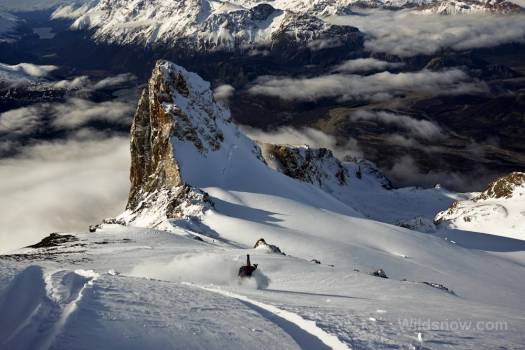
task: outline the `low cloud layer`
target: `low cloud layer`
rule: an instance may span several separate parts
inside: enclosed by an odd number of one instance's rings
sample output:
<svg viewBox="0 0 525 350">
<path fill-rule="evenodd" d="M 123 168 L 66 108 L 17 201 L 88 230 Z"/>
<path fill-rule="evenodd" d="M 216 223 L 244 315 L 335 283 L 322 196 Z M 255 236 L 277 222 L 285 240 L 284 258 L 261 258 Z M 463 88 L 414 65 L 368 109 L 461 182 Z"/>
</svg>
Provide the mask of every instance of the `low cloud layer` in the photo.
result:
<svg viewBox="0 0 525 350">
<path fill-rule="evenodd" d="M 332 150 L 335 156 L 342 159 L 346 156 L 357 158 L 362 158 L 362 153 L 355 139 L 349 138 L 345 144 L 338 143 L 335 137 L 327 134 L 319 130 L 311 128 L 304 128 L 298 129 L 291 127 L 284 127 L 271 131 L 265 131 L 245 126 L 241 129 L 252 139 L 262 143 L 279 144 L 302 145 L 307 145 L 316 148 L 326 148 Z"/>
<path fill-rule="evenodd" d="M 93 102 L 88 100 L 77 98 L 73 98 L 62 104 L 58 104 L 51 106 L 51 111 L 53 118 L 52 125 L 56 128 L 75 128 L 86 124 L 93 121 L 97 121 L 126 126 L 130 124 L 134 109 L 134 105 L 128 102 L 117 101 Z"/>
<path fill-rule="evenodd" d="M 129 187 L 128 177 L 129 167 L 129 142 L 127 137 L 100 138 L 88 140 L 78 137 L 65 142 L 48 142 L 25 148 L 17 158 L 0 159 L 0 191 L 2 195 L 0 199 L 0 253 L 34 243 L 51 232 L 62 231 L 86 231 L 89 224 L 98 223 L 102 218 L 117 214 L 123 210 Z"/>
<path fill-rule="evenodd" d="M 477 170 L 467 173 L 463 173 L 445 170 L 423 170 L 413 156 L 413 152 L 407 150 L 406 154 L 392 160 L 392 166 L 382 169 L 396 186 L 415 186 L 432 187 L 436 184 L 440 184 L 448 189 L 460 191 L 476 191 L 482 188 L 497 175 L 480 166 Z M 436 124 L 423 120 L 418 120 L 412 117 L 385 112 L 358 111 L 359 118 L 394 124 L 405 129 L 409 132 L 406 136 L 393 132 L 382 136 L 384 141 L 388 145 L 403 147 L 407 149 L 422 150 L 430 157 L 436 157 L 451 151 L 440 145 L 439 141 L 443 136 L 444 131 Z M 360 147 L 357 140 L 350 138 L 345 144 L 337 143 L 335 137 L 313 128 L 300 128 L 284 127 L 270 132 L 248 127 L 242 127 L 243 131 L 251 138 L 260 142 L 276 144 L 307 145 L 315 148 L 324 147 L 332 150 L 335 156 L 342 160 L 346 157 L 357 159 L 362 159 L 367 157 Z M 465 148 L 465 153 L 482 159 L 484 155 L 484 146 L 472 143 Z M 417 140 L 422 139 L 435 141 L 433 143 L 424 145 Z"/>
<path fill-rule="evenodd" d="M 37 65 L 29 63 L 20 63 L 15 65 L 11 65 L 0 63 L 0 84 L 6 84 L 9 86 L 16 86 L 35 82 L 42 78 L 46 76 L 51 72 L 59 68 L 53 65 Z"/>
<path fill-rule="evenodd" d="M 435 123 L 427 120 L 414 118 L 410 116 L 381 111 L 369 111 L 361 110 L 353 113 L 348 117 L 354 121 L 364 120 L 367 121 L 372 121 L 398 127 L 407 131 L 413 135 L 423 139 L 434 140 L 444 137 L 443 131 L 441 127 Z"/>
<path fill-rule="evenodd" d="M 494 178 L 495 174 L 491 174 L 485 169 L 480 169 L 475 172 L 466 174 L 452 171 L 443 171 L 437 170 L 425 171 L 421 170 L 416 161 L 410 155 L 406 155 L 396 160 L 396 161 L 390 169 L 386 169 L 386 173 L 397 186 L 412 186 L 417 185 L 425 187 L 431 187 L 438 184 L 448 189 L 466 191 L 478 191 L 482 188 Z"/>
<path fill-rule="evenodd" d="M 55 130 L 74 129 L 82 127 L 93 121 L 108 123 L 112 125 L 126 126 L 130 124 L 134 109 L 134 104 L 127 101 L 123 101 L 115 100 L 96 103 L 86 99 L 78 98 L 71 98 L 62 103 L 43 103 L 11 110 L 0 114 L 0 134 L 8 135 L 11 137 L 18 135 L 29 135 L 35 133 L 44 128 L 48 131 Z"/>
<path fill-rule="evenodd" d="M 51 82 L 47 84 L 50 88 L 66 90 L 89 90 L 89 91 L 112 88 L 131 82 L 137 79 L 133 74 L 125 73 L 114 76 L 111 76 L 98 81 L 93 81 L 87 76 L 79 76 L 72 79 L 63 80 Z"/>
<path fill-rule="evenodd" d="M 214 98 L 219 101 L 228 101 L 233 95 L 235 91 L 235 88 L 231 85 L 227 84 L 223 84 L 215 88 L 213 92 Z"/>
<path fill-rule="evenodd" d="M 117 90 L 136 78 L 130 74 L 122 74 L 97 81 L 84 76 L 58 81 L 48 81 L 44 83 L 46 88 L 72 90 L 65 93 L 66 99 L 59 102 L 38 103 L 0 113 L 0 157 L 0 177 L 2 181 L 0 185 L 0 213 L 0 254 L 36 242 L 51 232 L 64 231 L 85 231 L 90 224 L 99 223 L 103 218 L 119 214 L 124 208 L 129 188 L 129 136 L 120 136 L 130 125 L 136 104 L 136 87 Z M 96 90 L 109 89 L 97 97 L 108 96 L 106 92 L 114 92 L 110 100 L 93 102 L 90 98 Z"/>
<path fill-rule="evenodd" d="M 340 72 L 353 73 L 358 72 L 379 71 L 383 71 L 389 68 L 400 68 L 405 64 L 401 62 L 389 62 L 380 60 L 373 58 L 360 58 L 358 59 L 349 60 L 335 67 L 334 72 Z"/>
<path fill-rule="evenodd" d="M 447 48 L 459 50 L 488 47 L 514 42 L 525 43 L 525 15 L 479 15 L 449 16 L 424 14 L 408 11 L 396 11 L 370 10 L 354 16 L 338 16 L 327 19 L 332 23 L 356 26 L 368 36 L 365 41 L 365 48 L 373 52 L 387 53 L 405 57 L 421 54 L 432 54 Z"/>
<path fill-rule="evenodd" d="M 256 95 L 264 95 L 278 97 L 284 100 L 295 100 L 314 101 L 324 98 L 338 98 L 342 100 L 363 100 L 380 101 L 410 93 L 417 94 L 448 95 L 472 93 L 473 94 L 484 93 L 488 91 L 486 84 L 480 81 L 471 79 L 465 72 L 457 69 L 451 69 L 444 71 L 437 72 L 426 70 L 415 72 L 407 72 L 397 73 L 383 72 L 365 76 L 350 74 L 332 74 L 309 78 L 287 78 L 271 76 L 264 76 L 257 79 L 254 86 L 248 89 L 250 93 Z"/>
</svg>

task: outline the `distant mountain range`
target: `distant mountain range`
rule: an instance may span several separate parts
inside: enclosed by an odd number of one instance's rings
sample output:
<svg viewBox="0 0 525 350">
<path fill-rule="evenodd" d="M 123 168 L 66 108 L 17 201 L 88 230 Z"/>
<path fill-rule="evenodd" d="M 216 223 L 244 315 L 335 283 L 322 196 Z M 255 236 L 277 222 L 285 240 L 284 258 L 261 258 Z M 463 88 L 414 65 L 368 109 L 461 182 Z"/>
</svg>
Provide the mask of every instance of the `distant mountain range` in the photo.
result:
<svg viewBox="0 0 525 350">
<path fill-rule="evenodd" d="M 355 42 L 357 33 L 349 27 L 340 27 L 327 24 L 320 18 L 329 16 L 351 14 L 353 8 L 411 9 L 422 14 L 429 13 L 447 14 L 492 13 L 508 14 L 523 12 L 523 8 L 516 4 L 505 0 L 480 1 L 470 0 L 459 2 L 447 0 L 414 1 L 410 0 L 389 1 L 369 0 L 325 0 L 309 1 L 301 0 L 287 1 L 281 0 L 265 2 L 257 1 L 220 1 L 200 0 L 178 1 L 156 0 L 136 0 L 132 2 L 121 0 L 102 0 L 79 5 L 67 5 L 60 8 L 53 14 L 53 18 L 65 18 L 73 20 L 72 29 L 90 31 L 94 39 L 101 42 L 123 44 L 138 44 L 148 46 L 161 44 L 173 47 L 188 46 L 201 50 L 244 48 L 263 45 L 274 45 L 285 40 L 306 45 L 315 45 L 321 42 L 349 41 Z"/>
</svg>

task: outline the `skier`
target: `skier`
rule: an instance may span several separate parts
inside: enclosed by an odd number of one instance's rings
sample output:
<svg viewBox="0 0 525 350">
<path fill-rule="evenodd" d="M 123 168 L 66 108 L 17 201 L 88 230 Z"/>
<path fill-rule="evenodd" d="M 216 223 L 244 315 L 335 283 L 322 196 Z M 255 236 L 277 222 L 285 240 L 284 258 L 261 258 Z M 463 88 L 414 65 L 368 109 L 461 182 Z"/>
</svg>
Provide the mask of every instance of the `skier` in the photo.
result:
<svg viewBox="0 0 525 350">
<path fill-rule="evenodd" d="M 238 273 L 238 276 L 242 278 L 249 277 L 251 277 L 253 272 L 256 270 L 258 265 L 257 264 L 253 264 L 253 266 L 250 261 L 250 256 L 251 255 L 247 254 L 247 261 L 245 266 L 241 266 Z"/>
</svg>

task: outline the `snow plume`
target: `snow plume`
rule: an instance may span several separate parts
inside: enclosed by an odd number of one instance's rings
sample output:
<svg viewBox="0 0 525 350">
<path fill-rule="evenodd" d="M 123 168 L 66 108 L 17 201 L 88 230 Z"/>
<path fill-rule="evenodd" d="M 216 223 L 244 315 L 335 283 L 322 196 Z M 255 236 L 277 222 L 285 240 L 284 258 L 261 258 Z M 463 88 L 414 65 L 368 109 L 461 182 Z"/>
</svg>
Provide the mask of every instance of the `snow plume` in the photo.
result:
<svg viewBox="0 0 525 350">
<path fill-rule="evenodd" d="M 349 60 L 337 66 L 333 71 L 339 72 L 343 72 L 352 73 L 356 72 L 379 71 L 383 71 L 389 68 L 399 68 L 405 65 L 403 62 L 389 62 L 380 60 L 373 58 L 360 58 L 358 59 Z"/>
<path fill-rule="evenodd" d="M 395 74 L 386 71 L 366 76 L 350 74 L 332 74 L 308 78 L 296 78 L 268 76 L 259 77 L 253 86 L 248 89 L 250 93 L 256 95 L 264 95 L 278 97 L 284 100 L 315 101 L 324 98 L 337 98 L 341 100 L 359 100 L 382 101 L 406 94 L 429 94 L 433 96 L 442 95 L 475 94 L 484 93 L 488 91 L 486 84 L 478 80 L 472 79 L 464 72 L 457 68 L 438 72 L 424 70 L 417 72 L 404 72 Z"/>
<path fill-rule="evenodd" d="M 355 26 L 368 35 L 365 46 L 369 51 L 387 53 L 403 57 L 408 57 L 420 54 L 432 54 L 447 48 L 459 50 L 488 47 L 492 47 L 502 44 L 517 42 L 525 43 L 525 15 L 474 15 L 456 16 L 428 15 L 410 11 L 398 11 L 368 10 L 354 16 L 338 16 L 332 17 L 326 20 L 334 24 Z"/>
<path fill-rule="evenodd" d="M 444 137 L 443 131 L 440 126 L 433 122 L 426 120 L 422 120 L 416 119 L 410 116 L 381 111 L 372 111 L 360 110 L 350 114 L 350 119 L 354 121 L 364 120 L 369 121 L 374 121 L 376 122 L 399 127 L 408 131 L 415 136 L 423 139 L 432 140 L 439 139 Z"/>
<path fill-rule="evenodd" d="M 127 274 L 137 277 L 143 277 L 170 281 L 179 282 L 185 282 L 203 285 L 229 285 L 242 283 L 237 276 L 239 267 L 243 265 L 245 257 L 231 257 L 223 254 L 209 253 L 187 253 L 178 255 L 171 261 L 167 263 L 160 262 L 154 263 L 144 263 L 136 266 Z M 259 289 L 266 288 L 269 284 L 269 278 L 259 271 L 255 272 L 253 278 L 249 281 L 242 281 L 243 285 Z"/>
<path fill-rule="evenodd" d="M 307 145 L 314 148 L 326 148 L 332 150 L 334 154 L 337 158 L 342 159 L 346 156 L 354 158 L 362 158 L 363 154 L 358 145 L 356 140 L 352 138 L 348 138 L 344 144 L 337 142 L 336 138 L 319 130 L 311 128 L 303 128 L 299 129 L 291 127 L 282 127 L 272 131 L 266 131 L 246 126 L 242 126 L 241 130 L 252 139 L 262 143 L 299 145 Z"/>
<path fill-rule="evenodd" d="M 0 159 L 0 191 L 2 195 L 0 199 L 0 253 L 34 243 L 51 232 L 72 230 L 85 231 L 89 224 L 98 223 L 102 218 L 116 214 L 124 208 L 129 187 L 128 179 L 129 165 L 129 142 L 127 137 L 115 137 L 97 136 L 84 131 L 64 142 L 44 142 L 34 146 L 26 147 L 14 158 Z"/>
</svg>

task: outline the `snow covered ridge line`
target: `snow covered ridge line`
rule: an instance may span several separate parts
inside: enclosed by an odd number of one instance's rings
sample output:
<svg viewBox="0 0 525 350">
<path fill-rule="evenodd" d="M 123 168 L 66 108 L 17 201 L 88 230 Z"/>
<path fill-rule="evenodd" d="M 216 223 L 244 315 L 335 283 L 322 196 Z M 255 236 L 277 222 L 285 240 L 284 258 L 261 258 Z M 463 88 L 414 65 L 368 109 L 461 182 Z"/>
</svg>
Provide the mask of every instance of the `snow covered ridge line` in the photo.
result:
<svg viewBox="0 0 525 350">
<path fill-rule="evenodd" d="M 434 219 L 435 223 L 449 228 L 480 232 L 505 236 L 511 238 L 525 240 L 525 227 L 523 224 L 525 221 L 525 173 L 521 172 L 514 172 L 510 174 L 499 178 L 490 183 L 485 190 L 470 200 L 456 201 L 446 210 L 438 213 Z"/>
<path fill-rule="evenodd" d="M 525 14 L 525 9 L 519 5 L 511 1 L 503 0 L 489 0 L 485 1 L 471 0 L 463 0 L 459 1 L 451 0 L 443 0 L 427 4 L 422 6 L 418 9 L 421 13 L 428 14 L 453 15 L 485 14 L 502 14 L 506 15 L 515 14 Z"/>
<path fill-rule="evenodd" d="M 161 60 L 156 63 L 149 81 L 139 101 L 131 131 L 131 165 L 130 174 L 131 186 L 126 210 L 121 216 L 103 222 L 160 229 L 179 233 L 181 228 L 217 238 L 218 234 L 205 223 L 208 215 L 223 214 L 235 217 L 236 212 L 213 192 L 223 188 L 246 192 L 261 193 L 259 186 L 266 186 L 266 177 L 286 187 L 298 186 L 326 199 L 345 206 L 344 212 L 357 217 L 365 217 L 419 231 L 434 232 L 438 229 L 431 223 L 434 216 L 458 198 L 469 198 L 440 188 L 428 189 L 405 188 L 394 189 L 389 179 L 371 162 L 364 160 L 340 160 L 328 149 L 303 146 L 260 144 L 250 139 L 232 123 L 229 110 L 215 100 L 209 84 L 196 74 L 170 62 Z M 491 232 L 498 233 L 499 216 L 490 215 L 486 217 L 494 226 Z M 493 185 L 493 192 L 508 192 L 505 186 Z M 499 203 L 495 212 L 505 213 L 505 206 Z M 273 184 L 267 191 L 275 191 Z M 517 231 L 521 226 L 514 222 Z"/>
<path fill-rule="evenodd" d="M 284 9 L 277 9 L 266 3 L 246 3 L 234 5 L 210 0 L 199 1 L 137 0 L 131 7 L 125 0 L 102 0 L 96 6 L 86 5 L 76 7 L 71 5 L 57 9 L 51 18 L 62 18 L 75 20 L 70 29 L 90 31 L 95 41 L 122 44 L 135 44 L 147 46 L 160 45 L 203 51 L 221 49 L 247 49 L 262 45 L 270 47 L 275 44 L 308 46 L 308 43 L 337 39 L 345 46 L 361 46 L 362 36 L 356 28 L 329 24 L 311 14 L 294 12 Z"/>
<path fill-rule="evenodd" d="M 351 205 L 350 189 L 355 188 L 371 188 L 383 192 L 392 189 L 392 184 L 372 163 L 364 160 L 342 162 L 328 149 L 317 149 L 301 146 L 263 144 L 262 148 L 246 136 L 232 123 L 229 110 L 215 101 L 209 84 L 196 74 L 170 62 L 161 60 L 156 63 L 149 81 L 140 98 L 131 129 L 131 164 L 130 175 L 131 185 L 126 211 L 115 219 L 110 219 L 105 222 L 144 227 L 153 227 L 173 231 L 174 226 L 181 226 L 212 235 L 205 227 L 198 227 L 207 210 L 216 210 L 214 200 L 206 191 L 211 181 L 218 183 L 212 187 L 224 186 L 224 182 L 244 183 L 254 181 L 239 168 L 253 167 L 264 173 L 268 172 L 286 181 L 301 181 L 325 191 L 329 195 Z M 242 163 L 233 167 L 234 160 Z"/>
</svg>

